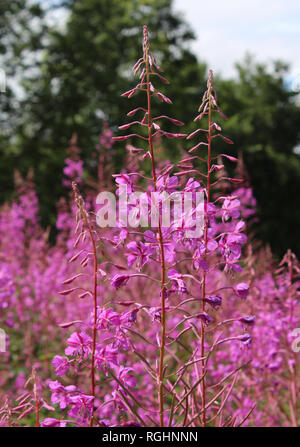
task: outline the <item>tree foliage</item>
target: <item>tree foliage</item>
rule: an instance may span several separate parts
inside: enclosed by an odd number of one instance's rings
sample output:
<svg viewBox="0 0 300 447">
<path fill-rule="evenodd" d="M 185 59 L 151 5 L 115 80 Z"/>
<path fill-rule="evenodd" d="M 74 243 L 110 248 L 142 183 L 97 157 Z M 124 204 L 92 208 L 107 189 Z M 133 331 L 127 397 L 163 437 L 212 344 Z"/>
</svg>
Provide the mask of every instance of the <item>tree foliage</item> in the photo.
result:
<svg viewBox="0 0 300 447">
<path fill-rule="evenodd" d="M 5 65 L 8 78 L 22 86 L 22 93 L 16 96 L 10 83 L 6 93 L 1 95 L 1 111 L 0 150 L 1 172 L 0 185 L 4 200 L 13 189 L 13 169 L 17 168 L 24 174 L 34 167 L 36 185 L 41 201 L 41 212 L 44 223 L 55 223 L 55 202 L 63 193 L 61 174 L 67 147 L 72 134 L 76 131 L 83 158 L 88 168 L 104 119 L 114 128 L 126 112 L 126 101 L 119 95 L 133 86 L 130 69 L 137 56 L 137 39 L 141 39 L 141 27 L 146 23 L 151 31 L 152 47 L 169 78 L 168 97 L 177 99 L 170 112 L 178 119 L 185 122 L 187 133 L 193 128 L 192 119 L 205 87 L 205 64 L 189 49 L 194 36 L 189 26 L 172 9 L 172 0 L 67 0 L 51 3 L 57 17 L 67 13 L 67 19 L 59 24 L 48 21 L 49 13 L 44 7 L 50 3 L 41 2 L 37 5 L 28 0 L 14 0 L 0 4 L 0 39 L 1 67 Z M 300 184 L 300 160 L 293 150 L 299 143 L 300 108 L 294 93 L 290 92 L 285 82 L 289 67 L 278 61 L 270 69 L 248 57 L 245 61 L 237 66 L 237 78 L 229 80 L 218 78 L 217 87 L 225 112 L 231 118 L 225 122 L 226 133 L 235 141 L 234 150 L 242 153 L 258 202 L 260 222 L 257 226 L 258 234 L 264 242 L 270 242 L 274 250 L 281 254 L 287 246 L 300 254 L 300 245 L 296 233 L 300 220 L 297 194 Z M 176 146 L 167 144 L 166 156 L 177 157 L 178 151 Z M 122 149 L 115 151 L 115 166 L 120 169 L 122 162 Z M 160 111 L 164 114 L 164 105 L 160 104 Z M 137 104 L 132 97 L 132 108 Z"/>
<path fill-rule="evenodd" d="M 220 81 L 221 99 L 224 105 L 224 109 L 230 118 L 226 122 L 225 126 L 235 143 L 236 151 L 242 153 L 258 203 L 258 209 L 260 221 L 257 227 L 259 237 L 265 242 L 269 242 L 277 253 L 283 253 L 287 247 L 291 247 L 299 253 L 300 249 L 300 239 L 296 236 L 300 221 L 299 199 L 300 175 L 300 158 L 294 151 L 300 140 L 300 109 L 296 93 L 289 90 L 286 84 L 288 76 L 288 66 L 280 62 L 275 62 L 269 70 L 265 64 L 256 64 L 252 57 L 247 57 L 243 64 L 237 64 L 238 74 L 238 79 L 233 81 Z"/>
</svg>

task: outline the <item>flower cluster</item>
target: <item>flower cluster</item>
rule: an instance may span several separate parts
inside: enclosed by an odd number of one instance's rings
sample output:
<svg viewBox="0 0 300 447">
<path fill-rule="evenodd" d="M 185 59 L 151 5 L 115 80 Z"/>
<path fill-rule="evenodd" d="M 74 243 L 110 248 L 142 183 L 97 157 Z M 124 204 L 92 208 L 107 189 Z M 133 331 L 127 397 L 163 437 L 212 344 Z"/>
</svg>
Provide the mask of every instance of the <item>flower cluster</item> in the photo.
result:
<svg viewBox="0 0 300 447">
<path fill-rule="evenodd" d="M 65 185 L 70 191 L 69 197 L 58 203 L 57 234 L 55 244 L 50 244 L 47 233 L 41 229 L 38 219 L 38 200 L 31 180 L 17 179 L 18 198 L 11 205 L 5 204 L 0 211 L 0 300 L 1 326 L 10 341 L 0 366 L 0 426 L 31 425 L 46 427 L 84 426 L 237 426 L 244 425 L 277 426 L 299 425 L 299 404 L 296 396 L 300 392 L 297 343 L 295 329 L 300 327 L 299 289 L 300 267 L 295 255 L 289 250 L 278 267 L 269 250 L 254 250 L 246 233 L 248 221 L 255 217 L 255 200 L 250 186 L 239 177 L 228 177 L 223 164 L 239 161 L 228 153 L 216 154 L 214 144 L 217 138 L 224 146 L 233 142 L 223 134 L 220 119 L 226 118 L 219 105 L 214 87 L 213 72 L 209 72 L 207 86 L 195 121 L 195 130 L 189 134 L 163 131 L 162 124 L 166 119 L 172 126 L 184 126 L 181 122 L 167 115 L 152 115 L 152 101 L 164 102 L 171 107 L 172 101 L 155 86 L 157 82 L 168 83 L 151 50 L 147 27 L 143 28 L 143 53 L 133 70 L 138 79 L 137 86 L 122 95 L 127 99 L 139 94 L 143 97 L 142 106 L 130 111 L 127 115 L 141 117 L 120 127 L 122 132 L 130 128 L 140 129 L 126 135 L 113 137 L 106 123 L 93 161 L 98 160 L 95 179 L 83 177 L 83 164 L 73 135 L 64 170 Z M 140 199 L 149 205 L 155 192 L 157 200 L 154 217 L 150 207 L 141 208 L 144 219 L 154 219 L 150 226 L 129 226 L 137 214 L 136 204 L 132 201 L 126 211 L 118 209 L 121 224 L 113 228 L 98 228 L 95 218 L 97 208 L 95 189 L 110 184 L 107 171 L 110 150 L 124 141 L 134 160 L 112 176 L 117 197 L 126 185 L 128 195 L 139 192 Z M 179 162 L 162 162 L 156 154 L 163 138 L 178 140 L 188 149 Z M 166 196 L 174 196 L 188 192 L 194 207 L 188 211 L 172 206 L 170 224 L 165 224 L 163 206 Z M 199 209 L 203 219 L 201 233 L 188 233 L 196 226 Z M 198 193 L 204 198 L 200 205 L 197 201 Z M 191 148 L 189 141 L 198 138 Z"/>
</svg>

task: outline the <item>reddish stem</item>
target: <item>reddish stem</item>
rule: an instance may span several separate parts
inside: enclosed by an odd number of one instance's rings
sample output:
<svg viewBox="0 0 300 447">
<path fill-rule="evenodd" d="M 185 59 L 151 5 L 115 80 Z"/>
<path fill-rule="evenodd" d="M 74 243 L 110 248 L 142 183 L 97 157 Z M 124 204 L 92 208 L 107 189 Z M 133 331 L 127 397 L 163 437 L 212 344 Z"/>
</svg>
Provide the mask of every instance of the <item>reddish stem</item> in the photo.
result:
<svg viewBox="0 0 300 447">
<path fill-rule="evenodd" d="M 211 155 L 211 111 L 212 107 L 211 100 L 211 92 L 212 86 L 210 83 L 208 92 L 209 98 L 208 123 L 208 147 L 207 170 L 207 185 L 206 192 L 207 198 L 204 204 L 205 216 L 204 243 L 205 247 L 204 256 L 204 260 L 206 259 L 208 238 L 208 225 L 209 223 L 207 213 L 207 204 L 210 200 L 210 190 L 211 186 L 210 181 Z M 202 401 L 202 407 L 203 411 L 202 416 L 202 423 L 204 427 L 206 424 L 206 396 L 205 371 L 205 362 L 204 359 L 201 363 L 201 375 L 204 377 L 201 383 Z M 205 312 L 205 307 L 206 303 L 204 299 L 206 296 L 206 273 L 207 272 L 203 271 L 202 290 L 202 312 Z M 201 325 L 201 349 L 200 356 L 203 357 L 205 356 L 204 340 L 205 340 L 205 325 L 203 322 Z"/>
<path fill-rule="evenodd" d="M 162 230 L 161 227 L 161 217 L 159 212 L 158 234 L 159 238 L 160 257 L 161 269 L 161 335 L 160 352 L 158 378 L 159 388 L 158 392 L 159 398 L 159 404 L 160 426 L 164 426 L 164 404 L 163 397 L 164 377 L 163 379 L 165 345 L 166 331 L 166 323 L 165 300 L 165 286 L 166 274 L 164 250 Z M 152 135 L 151 99 L 149 75 L 149 68 L 148 49 L 146 49 L 145 57 L 146 67 L 147 100 L 148 128 L 148 138 L 152 164 L 152 177 L 155 193 L 157 189 L 156 184 L 157 180 Z"/>
<path fill-rule="evenodd" d="M 87 230 L 89 234 L 92 245 L 94 270 L 94 274 L 93 279 L 94 279 L 93 294 L 94 318 L 93 325 L 92 350 L 91 365 L 91 395 L 95 398 L 95 356 L 97 337 L 97 286 L 98 280 L 97 276 L 98 268 L 97 252 L 96 243 L 94 239 L 91 227 L 85 211 L 80 204 L 80 211 L 85 223 Z M 91 413 L 90 422 L 90 427 L 94 426 L 93 425 L 94 413 L 94 404 L 93 404 Z"/>
<path fill-rule="evenodd" d="M 39 408 L 39 399 L 37 385 L 37 379 L 35 370 L 33 368 L 33 374 L 32 372 L 33 380 L 33 392 L 35 405 L 36 421 L 36 427 L 40 427 L 39 414 L 40 409 Z"/>
</svg>

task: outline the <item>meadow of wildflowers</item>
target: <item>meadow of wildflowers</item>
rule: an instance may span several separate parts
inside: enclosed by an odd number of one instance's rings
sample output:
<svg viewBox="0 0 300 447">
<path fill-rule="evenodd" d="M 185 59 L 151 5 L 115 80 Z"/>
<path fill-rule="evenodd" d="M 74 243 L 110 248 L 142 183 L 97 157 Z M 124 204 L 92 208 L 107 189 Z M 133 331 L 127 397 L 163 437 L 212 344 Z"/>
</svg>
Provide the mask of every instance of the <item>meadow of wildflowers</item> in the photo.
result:
<svg viewBox="0 0 300 447">
<path fill-rule="evenodd" d="M 256 217 L 256 204 L 251 188 L 238 169 L 232 178 L 226 172 L 226 163 L 240 163 L 228 150 L 233 142 L 222 134 L 222 120 L 226 119 L 214 89 L 213 72 L 209 71 L 206 90 L 195 118 L 195 130 L 189 135 L 184 134 L 184 123 L 166 115 L 152 116 L 152 102 L 173 102 L 158 90 L 159 84 L 168 82 L 151 51 L 147 27 L 143 31 L 143 53 L 132 70 L 139 80 L 135 88 L 123 94 L 126 99 L 139 94 L 141 106 L 127 113 L 134 120 L 120 127 L 120 133 L 113 137 L 108 125 L 104 125 L 98 148 L 98 181 L 86 178 L 74 135 L 65 163 L 63 184 L 69 191 L 69 200 L 61 199 L 57 206 L 57 235 L 55 244 L 49 242 L 49 229 L 42 229 L 39 223 L 39 204 L 32 179 L 16 176 L 16 199 L 0 209 L 0 323 L 2 338 L 0 358 L 0 425 L 56 427 L 75 426 L 160 426 L 179 427 L 298 426 L 300 422 L 298 395 L 300 389 L 299 376 L 300 327 L 299 282 L 300 264 L 289 248 L 279 264 L 268 249 L 259 248 L 250 228 Z M 115 224 L 99 225 L 111 209 L 96 195 L 105 189 L 120 199 L 125 190 L 129 200 L 126 209 L 119 202 Z M 115 145 L 127 144 L 124 168 L 118 173 L 111 172 L 110 161 Z M 161 159 L 164 138 L 173 139 L 181 148 L 181 161 Z M 163 205 L 169 199 L 185 195 L 194 207 L 170 207 L 170 222 L 166 225 Z M 214 151 L 214 139 L 219 139 L 224 146 L 223 155 Z M 165 119 L 175 125 L 173 134 L 162 129 Z M 158 201 L 151 208 L 154 196 Z"/>
</svg>

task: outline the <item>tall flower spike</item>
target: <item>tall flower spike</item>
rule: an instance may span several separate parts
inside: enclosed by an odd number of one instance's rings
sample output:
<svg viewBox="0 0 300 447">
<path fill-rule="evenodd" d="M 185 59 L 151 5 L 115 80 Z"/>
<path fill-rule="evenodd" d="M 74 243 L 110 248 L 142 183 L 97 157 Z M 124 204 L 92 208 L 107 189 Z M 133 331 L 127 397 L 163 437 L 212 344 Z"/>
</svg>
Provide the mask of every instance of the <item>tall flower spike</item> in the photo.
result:
<svg viewBox="0 0 300 447">
<path fill-rule="evenodd" d="M 187 136 L 187 140 L 192 139 L 199 134 L 204 133 L 206 142 L 201 141 L 190 149 L 189 152 L 194 152 L 203 147 L 207 147 L 207 155 L 206 160 L 201 158 L 206 164 L 206 175 L 201 175 L 206 192 L 206 198 L 204 202 L 204 211 L 205 215 L 204 228 L 203 255 L 202 260 L 208 266 L 207 261 L 207 257 L 209 250 L 209 215 L 208 217 L 211 195 L 211 188 L 214 184 L 211 183 L 211 175 L 215 169 L 215 165 L 211 165 L 212 157 L 212 142 L 215 137 L 221 137 L 226 143 L 233 143 L 221 134 L 221 126 L 212 120 L 212 115 L 215 111 L 219 113 L 221 117 L 226 118 L 217 103 L 217 95 L 214 87 L 212 70 L 209 70 L 207 85 L 207 89 L 204 94 L 198 110 L 199 113 L 194 120 L 196 122 L 207 116 L 208 118 L 208 129 L 203 128 L 199 128 Z M 205 372 L 205 361 L 201 361 L 201 366 L 203 378 L 201 385 L 202 403 L 203 412 L 202 415 L 202 425 L 206 426 L 206 395 Z M 206 294 L 207 278 L 206 280 L 207 269 L 203 269 L 202 278 L 202 313 L 206 315 L 206 304 L 208 301 Z M 205 323 L 201 322 L 201 357 L 205 357 Z M 214 183 L 224 179 L 223 176 Z"/>
<path fill-rule="evenodd" d="M 79 234 L 79 239 L 84 237 L 87 232 L 89 236 L 92 247 L 93 265 L 93 310 L 94 314 L 93 327 L 92 348 L 91 369 L 91 395 L 95 400 L 95 358 L 96 354 L 97 334 L 97 320 L 98 316 L 97 314 L 98 310 L 97 299 L 98 273 L 98 269 L 97 248 L 93 230 L 91 224 L 89 220 L 89 216 L 86 209 L 84 201 L 78 190 L 77 185 L 73 181 L 72 186 L 74 192 L 75 202 L 79 211 L 77 216 L 78 220 L 82 220 L 82 228 L 85 228 L 85 230 Z M 90 426 L 93 426 L 94 420 L 94 405 L 92 405 L 90 421 Z"/>
<path fill-rule="evenodd" d="M 161 119 L 166 119 L 170 121 L 175 125 L 181 125 L 184 123 L 164 115 L 152 117 L 151 102 L 153 95 L 160 101 L 171 103 L 170 99 L 156 89 L 151 80 L 155 76 L 164 82 L 168 81 L 157 72 L 162 70 L 157 64 L 155 57 L 151 52 L 147 26 L 143 26 L 143 57 L 139 59 L 133 68 L 134 74 L 140 73 L 139 77 L 140 81 L 135 88 L 122 95 L 132 97 L 138 90 L 146 93 L 146 107 L 140 107 L 129 112 L 128 115 L 131 116 L 136 113 L 142 111 L 144 112 L 143 118 L 139 121 L 134 121 L 130 123 L 125 128 L 138 124 L 147 130 L 148 137 L 137 134 L 132 134 L 121 137 L 116 137 L 115 141 L 122 141 L 131 137 L 135 137 L 148 141 L 148 152 L 152 165 L 152 179 L 154 191 L 157 192 L 157 181 L 161 172 L 157 172 L 154 149 L 154 139 L 163 136 L 170 138 L 184 138 L 186 134 L 165 132 L 160 127 L 157 121 Z M 166 311 L 165 307 L 166 293 L 165 284 L 167 279 L 166 272 L 166 265 L 164 241 L 162 229 L 162 220 L 161 211 L 159 211 L 158 228 L 158 235 L 161 270 L 160 286 L 161 308 L 161 335 L 159 344 L 160 351 L 157 374 L 158 390 L 159 410 L 160 426 L 164 426 L 164 399 L 163 395 L 164 381 L 164 370 L 165 372 L 164 358 L 166 338 Z"/>
<path fill-rule="evenodd" d="M 147 93 L 147 98 L 149 99 L 155 96 L 160 102 L 172 103 L 172 101 L 155 87 L 152 81 L 152 77 L 156 77 L 164 83 L 168 83 L 167 79 L 160 74 L 161 70 L 160 66 L 157 64 L 155 56 L 151 51 L 147 26 L 143 26 L 143 57 L 139 59 L 133 67 L 133 71 L 135 75 L 139 75 L 139 83 L 132 89 L 123 93 L 122 96 L 130 98 L 135 95 L 138 91 L 143 91 Z M 125 130 L 135 125 L 140 125 L 143 129 L 150 128 L 151 130 L 151 144 L 154 139 L 163 136 L 169 139 L 172 138 L 183 138 L 187 135 L 180 133 L 175 133 L 163 131 L 157 121 L 165 119 L 177 126 L 181 126 L 185 123 L 165 115 L 161 115 L 156 117 L 152 117 L 148 101 L 146 107 L 139 107 L 128 112 L 127 116 L 132 116 L 139 112 L 143 112 L 144 114 L 141 120 L 136 120 L 119 127 L 120 130 Z M 148 131 L 148 138 L 137 133 L 133 133 L 113 138 L 114 141 L 124 141 L 133 138 L 138 138 L 142 140 L 150 142 L 150 137 Z M 152 151 L 150 149 L 150 157 L 152 160 L 153 156 Z"/>
</svg>

